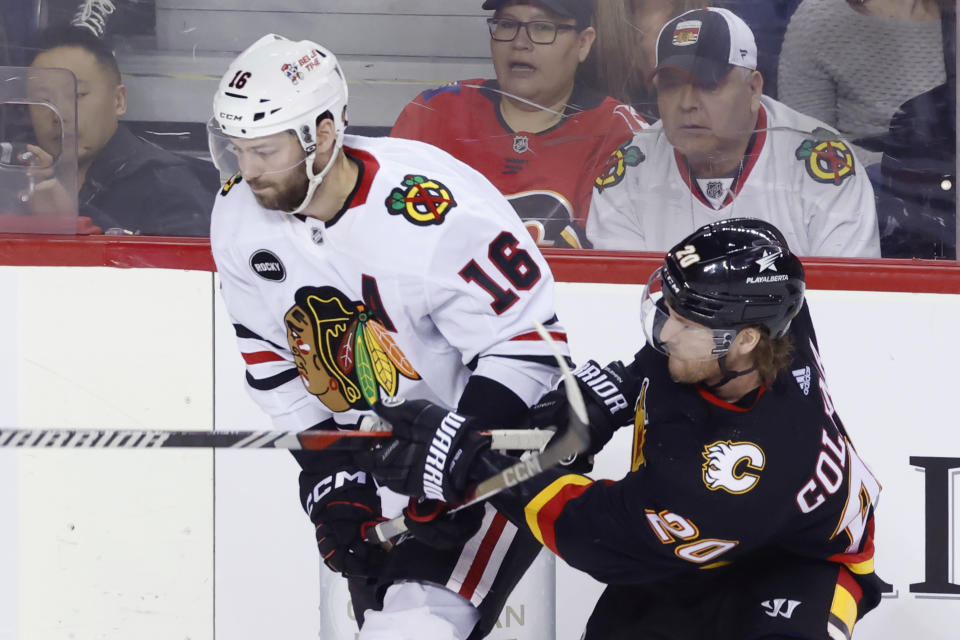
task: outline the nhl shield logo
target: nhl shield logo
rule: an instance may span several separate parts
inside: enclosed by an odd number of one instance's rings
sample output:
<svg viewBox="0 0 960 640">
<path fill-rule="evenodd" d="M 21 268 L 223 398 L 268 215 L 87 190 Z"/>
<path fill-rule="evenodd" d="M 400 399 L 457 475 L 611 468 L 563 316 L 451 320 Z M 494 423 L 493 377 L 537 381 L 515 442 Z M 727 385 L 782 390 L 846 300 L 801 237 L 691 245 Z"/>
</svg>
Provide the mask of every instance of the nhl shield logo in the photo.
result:
<svg viewBox="0 0 960 640">
<path fill-rule="evenodd" d="M 529 150 L 529 140 L 528 136 L 522 135 L 516 135 L 513 140 L 513 152 L 520 154 L 524 153 Z"/>
<path fill-rule="evenodd" d="M 705 195 L 709 198 L 714 199 L 718 199 L 723 195 L 724 191 L 724 187 L 721 181 L 711 181 L 706 184 Z"/>
</svg>

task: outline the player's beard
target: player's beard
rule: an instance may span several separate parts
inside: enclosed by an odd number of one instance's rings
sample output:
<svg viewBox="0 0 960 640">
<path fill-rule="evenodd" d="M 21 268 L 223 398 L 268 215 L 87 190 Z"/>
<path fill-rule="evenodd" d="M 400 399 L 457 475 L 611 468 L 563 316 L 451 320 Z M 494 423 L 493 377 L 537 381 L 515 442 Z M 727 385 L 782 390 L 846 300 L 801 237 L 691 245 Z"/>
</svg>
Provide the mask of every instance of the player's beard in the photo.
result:
<svg viewBox="0 0 960 640">
<path fill-rule="evenodd" d="M 301 165 L 290 170 L 289 175 L 284 176 L 282 181 L 273 186 L 272 190 L 261 193 L 254 193 L 255 198 L 260 205 L 266 209 L 293 212 L 298 208 L 306 196 L 309 184 L 308 178 Z"/>
<path fill-rule="evenodd" d="M 668 362 L 668 367 L 671 377 L 674 382 L 687 384 L 694 384 L 702 382 L 708 382 L 712 379 L 718 379 L 722 376 L 716 359 L 700 360 L 687 360 L 671 356 Z"/>
</svg>

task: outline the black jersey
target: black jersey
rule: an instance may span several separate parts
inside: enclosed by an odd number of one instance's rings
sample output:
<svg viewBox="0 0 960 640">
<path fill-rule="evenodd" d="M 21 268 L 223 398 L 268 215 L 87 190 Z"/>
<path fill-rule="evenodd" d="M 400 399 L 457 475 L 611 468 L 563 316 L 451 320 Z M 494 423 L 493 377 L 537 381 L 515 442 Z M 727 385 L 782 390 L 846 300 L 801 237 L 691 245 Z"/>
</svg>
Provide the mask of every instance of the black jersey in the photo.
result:
<svg viewBox="0 0 960 640">
<path fill-rule="evenodd" d="M 878 581 L 873 574 L 873 511 L 881 487 L 854 449 L 838 417 L 825 382 L 809 312 L 805 306 L 790 328 L 795 350 L 793 364 L 768 387 L 761 387 L 737 404 L 724 402 L 701 387 L 671 381 L 665 356 L 645 346 L 627 370 L 639 380 L 632 469 L 621 481 L 592 481 L 586 477 L 555 472 L 541 476 L 542 488 L 524 506 L 525 521 L 537 538 L 572 565 L 609 584 L 641 584 L 669 578 L 691 570 L 712 571 L 746 557 L 790 555 L 845 564 L 856 584 L 847 585 L 853 600 L 853 614 L 865 588 L 872 590 L 869 599 L 875 602 Z"/>
</svg>

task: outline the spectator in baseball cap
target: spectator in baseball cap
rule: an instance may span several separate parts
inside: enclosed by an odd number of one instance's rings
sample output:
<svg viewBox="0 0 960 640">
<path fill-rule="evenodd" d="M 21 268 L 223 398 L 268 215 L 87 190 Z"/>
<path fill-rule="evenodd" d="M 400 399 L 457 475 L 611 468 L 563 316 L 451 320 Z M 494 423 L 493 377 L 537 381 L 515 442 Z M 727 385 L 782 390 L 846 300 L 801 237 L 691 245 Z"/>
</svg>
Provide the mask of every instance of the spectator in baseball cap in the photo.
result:
<svg viewBox="0 0 960 640">
<path fill-rule="evenodd" d="M 757 51 L 754 36 L 744 21 L 729 10 L 710 7 L 686 12 L 667 22 L 659 32 L 653 78 L 661 120 L 635 136 L 616 171 L 605 174 L 603 188 L 593 197 L 587 221 L 587 239 L 598 249 L 666 250 L 674 240 L 715 219 L 748 215 L 762 218 L 780 228 L 797 254 L 858 257 L 880 257 L 879 235 L 873 189 L 850 144 L 823 123 L 762 94 L 763 78 L 757 67 Z"/>
<path fill-rule="evenodd" d="M 757 49 L 753 33 L 744 21 L 730 11 L 724 9 L 708 8 L 688 12 L 668 22 L 661 30 L 657 46 L 657 65 L 654 74 L 668 68 L 680 69 L 689 73 L 705 86 L 712 87 L 718 86 L 734 67 L 757 70 Z"/>
</svg>

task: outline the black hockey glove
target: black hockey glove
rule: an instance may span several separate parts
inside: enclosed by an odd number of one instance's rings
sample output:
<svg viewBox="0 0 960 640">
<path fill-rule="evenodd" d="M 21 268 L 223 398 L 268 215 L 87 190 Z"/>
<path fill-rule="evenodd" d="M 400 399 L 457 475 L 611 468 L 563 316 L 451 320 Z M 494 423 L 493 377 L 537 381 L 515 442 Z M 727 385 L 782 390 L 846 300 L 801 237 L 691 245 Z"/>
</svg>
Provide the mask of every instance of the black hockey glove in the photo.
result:
<svg viewBox="0 0 960 640">
<path fill-rule="evenodd" d="M 393 425 L 393 436 L 385 441 L 377 444 L 373 451 L 372 472 L 380 483 L 401 494 L 453 503 L 461 500 L 467 487 L 472 461 L 479 452 L 489 449 L 490 440 L 476 433 L 478 428 L 477 421 L 424 400 L 400 401 L 389 406 L 380 402 L 375 406 L 376 413 Z"/>
<path fill-rule="evenodd" d="M 615 431 L 633 421 L 639 385 L 635 378 L 629 375 L 621 361 L 614 361 L 602 368 L 592 359 L 573 372 L 581 389 L 588 415 L 591 440 L 589 448 L 578 457 L 583 459 L 562 463 L 567 467 L 580 473 L 585 465 L 612 437 Z M 559 434 L 564 432 L 569 422 L 569 406 L 562 384 L 558 389 L 547 394 L 530 409 L 529 422 L 532 427 L 556 426 Z"/>
<path fill-rule="evenodd" d="M 384 520 L 380 513 L 380 501 L 374 484 L 366 472 L 342 469 L 325 476 L 303 472 L 300 479 L 302 503 L 315 527 L 319 553 L 327 567 L 346 576 L 377 576 L 384 563 L 386 552 L 380 547 L 366 543 L 364 537 L 367 529 Z"/>
<path fill-rule="evenodd" d="M 448 512 L 445 504 L 435 500 L 411 498 L 408 506 L 403 511 L 405 525 L 413 536 L 427 545 L 440 549 L 458 548 L 477 533 L 482 523 L 484 512 L 484 505 L 478 505 L 453 513 Z"/>
</svg>

